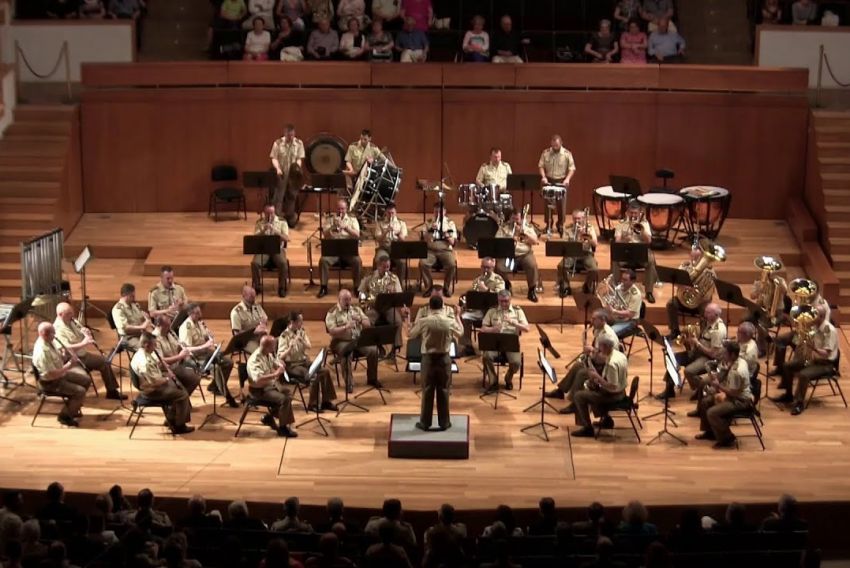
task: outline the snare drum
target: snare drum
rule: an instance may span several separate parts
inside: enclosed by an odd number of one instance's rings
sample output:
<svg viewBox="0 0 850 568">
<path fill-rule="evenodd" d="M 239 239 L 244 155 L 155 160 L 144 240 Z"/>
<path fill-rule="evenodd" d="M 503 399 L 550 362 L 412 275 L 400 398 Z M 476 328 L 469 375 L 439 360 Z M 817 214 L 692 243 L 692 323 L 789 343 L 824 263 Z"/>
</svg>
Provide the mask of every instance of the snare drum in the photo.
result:
<svg viewBox="0 0 850 568">
<path fill-rule="evenodd" d="M 611 185 L 596 188 L 594 191 L 593 202 L 594 213 L 601 233 L 609 236 L 613 234 L 615 224 L 624 218 L 631 196 L 626 193 L 622 193 L 614 191 Z"/>
<path fill-rule="evenodd" d="M 553 203 L 557 201 L 561 200 L 565 197 L 566 191 L 566 187 L 559 185 L 547 185 L 542 187 L 542 195 L 544 199 L 548 202 Z"/>
<path fill-rule="evenodd" d="M 665 243 L 670 244 L 669 235 L 670 231 L 680 219 L 684 206 L 684 199 L 676 194 L 658 193 L 650 193 L 637 197 L 638 201 L 645 207 L 647 220 L 650 226 L 654 240 Z"/>
<path fill-rule="evenodd" d="M 687 209 L 687 218 L 689 226 L 689 232 L 693 235 L 701 235 L 713 239 L 717 238 L 727 216 L 731 203 L 731 193 L 725 188 L 714 186 L 690 186 L 680 190 L 680 195 L 684 198 Z"/>
</svg>

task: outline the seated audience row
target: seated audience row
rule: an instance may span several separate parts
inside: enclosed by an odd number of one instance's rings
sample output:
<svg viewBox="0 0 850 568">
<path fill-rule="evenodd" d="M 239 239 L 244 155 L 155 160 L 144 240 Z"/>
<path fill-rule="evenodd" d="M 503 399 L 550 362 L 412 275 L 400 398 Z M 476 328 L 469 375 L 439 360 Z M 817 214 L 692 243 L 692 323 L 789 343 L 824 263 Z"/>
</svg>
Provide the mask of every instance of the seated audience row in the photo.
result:
<svg viewBox="0 0 850 568">
<path fill-rule="evenodd" d="M 760 23 L 764 24 L 779 25 L 789 23 L 795 25 L 812 25 L 820 23 L 824 25 L 837 25 L 840 23 L 836 14 L 829 15 L 830 5 L 826 6 L 822 15 L 816 0 L 795 0 L 791 3 L 786 0 L 762 0 L 759 18 Z"/>
<path fill-rule="evenodd" d="M 52 19 L 101 19 L 105 18 L 126 19 L 138 19 L 143 13 L 145 6 L 145 0 L 48 0 L 41 14 L 34 15 Z"/>
</svg>

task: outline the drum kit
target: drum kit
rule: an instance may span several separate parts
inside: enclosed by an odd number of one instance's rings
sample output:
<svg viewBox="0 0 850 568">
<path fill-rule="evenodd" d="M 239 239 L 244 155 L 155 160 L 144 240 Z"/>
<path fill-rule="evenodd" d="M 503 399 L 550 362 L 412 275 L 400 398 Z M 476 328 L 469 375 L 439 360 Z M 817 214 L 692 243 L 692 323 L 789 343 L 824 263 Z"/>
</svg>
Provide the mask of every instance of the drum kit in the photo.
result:
<svg viewBox="0 0 850 568">
<path fill-rule="evenodd" d="M 458 203 L 466 207 L 467 211 L 462 232 L 464 239 L 469 247 L 475 249 L 481 238 L 495 237 L 499 227 L 513 208 L 513 199 L 511 194 L 501 192 L 499 186 L 492 184 L 482 186 L 474 184 L 463 184 L 459 186 Z"/>
</svg>

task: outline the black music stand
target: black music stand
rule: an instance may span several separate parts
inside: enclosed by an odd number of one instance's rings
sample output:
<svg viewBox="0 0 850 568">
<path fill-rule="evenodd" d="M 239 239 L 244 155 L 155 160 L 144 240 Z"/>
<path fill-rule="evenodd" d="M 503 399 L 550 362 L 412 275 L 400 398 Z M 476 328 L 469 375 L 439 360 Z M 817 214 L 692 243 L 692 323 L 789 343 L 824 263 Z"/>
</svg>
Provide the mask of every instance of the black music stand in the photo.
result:
<svg viewBox="0 0 850 568">
<path fill-rule="evenodd" d="M 541 400 L 525 409 L 523 412 L 527 412 L 530 410 L 540 406 L 540 421 L 520 429 L 524 433 L 536 428 L 540 428 L 542 432 L 542 436 L 546 442 L 550 442 L 549 435 L 549 430 L 553 431 L 560 428 L 556 425 L 545 421 L 545 411 L 547 407 L 556 412 L 558 410 L 545 399 L 546 387 L 547 378 L 553 385 L 557 385 L 557 377 L 556 373 L 542 351 L 538 348 L 538 365 L 542 375 Z"/>
<path fill-rule="evenodd" d="M 321 257 L 339 257 L 342 263 L 342 258 L 359 256 L 358 248 L 359 244 L 358 239 L 350 238 L 344 239 L 321 239 Z M 337 270 L 338 278 L 338 288 L 341 289 L 341 272 Z"/>
<path fill-rule="evenodd" d="M 222 351 L 222 355 L 230 355 L 244 353 L 247 346 L 257 335 L 254 329 L 249 329 L 233 335 L 232 335 L 226 346 Z M 239 377 L 240 385 L 240 391 L 241 393 L 244 386 L 241 375 Z"/>
<path fill-rule="evenodd" d="M 583 323 L 585 330 L 589 325 L 589 314 L 593 311 L 602 307 L 601 301 L 599 299 L 595 294 L 589 293 L 585 293 L 582 291 L 577 291 L 572 295 L 578 309 L 583 312 L 584 321 Z"/>
<path fill-rule="evenodd" d="M 676 361 L 675 356 L 668 340 L 663 339 L 663 347 L 665 367 L 670 376 L 674 386 L 681 388 L 683 382 L 678 371 L 678 364 Z M 648 446 L 662 439 L 664 434 L 669 436 L 683 445 L 689 445 L 686 441 L 669 431 L 668 422 L 672 422 L 675 427 L 678 427 L 670 414 L 676 414 L 669 410 L 669 401 L 670 397 L 664 397 L 664 407 L 661 412 L 664 416 L 664 420 L 663 427 L 654 438 L 647 443 Z"/>
<path fill-rule="evenodd" d="M 276 318 L 272 323 L 272 325 L 269 331 L 269 334 L 275 337 L 279 337 L 290 323 L 289 317 L 283 317 L 281 318 Z"/>
<path fill-rule="evenodd" d="M 313 194 L 317 195 L 317 210 L 319 218 L 318 227 L 310 233 L 308 237 L 302 244 L 307 245 L 309 266 L 308 270 L 309 276 L 308 289 L 314 286 L 313 273 L 312 251 L 313 241 L 317 233 L 321 239 L 322 222 L 324 217 L 323 196 L 329 196 L 347 188 L 346 178 L 344 174 L 340 173 L 336 174 L 311 174 L 310 179 L 312 185 L 305 186 L 299 190 L 304 199 L 298 209 L 299 219 L 301 210 L 308 197 Z"/>
<path fill-rule="evenodd" d="M 281 253 L 281 237 L 278 235 L 243 235 L 243 255 L 260 255 L 273 256 Z M 261 305 L 264 305 L 264 291 L 263 272 L 261 269 L 260 273 L 261 281 L 260 283 Z"/>
<path fill-rule="evenodd" d="M 170 329 L 176 333 L 178 332 L 180 327 L 185 321 L 188 318 L 189 314 L 188 306 L 184 306 L 177 314 L 173 319 Z M 196 305 L 203 308 L 204 303 L 196 303 Z"/>
<path fill-rule="evenodd" d="M 409 259 L 422 259 L 427 258 L 427 244 L 425 241 L 418 240 L 414 241 L 395 241 L 391 243 L 390 250 L 390 260 L 404 260 L 404 289 L 409 290 Z"/>
<path fill-rule="evenodd" d="M 519 336 L 515 334 L 482 332 L 478 334 L 479 349 L 482 353 L 488 351 L 496 352 L 501 355 L 520 352 Z M 494 410 L 498 408 L 498 402 L 500 394 L 516 400 L 516 396 L 507 392 L 503 393 L 497 375 L 496 380 L 495 389 L 490 390 L 492 385 L 488 387 L 488 391 L 478 397 L 484 401 L 488 396 L 495 395 Z"/>
<path fill-rule="evenodd" d="M 650 371 L 650 385 L 648 393 L 638 400 L 638 403 L 648 398 L 654 398 L 653 386 L 654 378 L 654 344 L 661 345 L 663 351 L 664 337 L 656 327 L 646 319 L 643 319 L 638 322 L 638 325 L 642 330 L 648 341 L 648 359 Z M 661 414 L 660 412 L 643 417 L 645 420 Z"/>
<path fill-rule="evenodd" d="M 395 341 L 397 325 L 383 325 L 381 326 L 374 326 L 363 329 L 356 343 L 358 348 L 373 346 L 393 345 Z M 391 391 L 381 386 L 368 385 L 366 389 L 353 397 L 356 399 L 373 391 L 377 391 L 384 405 L 386 405 L 386 401 L 384 396 L 384 392 L 391 393 Z"/>
<path fill-rule="evenodd" d="M 216 373 L 220 372 L 220 365 L 218 362 L 218 357 L 221 356 L 222 348 L 221 344 L 216 346 L 213 352 L 200 368 L 199 373 L 203 375 L 210 371 L 214 382 L 216 378 Z M 231 424 L 235 426 L 237 423 L 231 419 L 223 415 L 218 413 L 218 407 L 217 398 L 219 389 L 217 387 L 213 392 L 213 411 L 207 415 L 197 430 L 203 429 L 208 423 L 212 423 L 215 420 L 220 420 Z M 228 347 L 233 343 L 233 339 L 239 336 L 233 336 L 230 340 Z M 223 381 L 225 390 L 227 389 L 226 382 Z"/>
<path fill-rule="evenodd" d="M 545 245 L 545 257 L 558 257 L 563 259 L 566 267 L 566 260 L 569 258 L 573 259 L 574 267 L 578 259 L 584 257 L 584 243 L 579 241 L 547 241 Z M 560 330 L 563 334 L 564 316 L 564 305 L 565 295 L 560 293 Z M 567 289 L 567 295 L 571 294 L 571 285 L 568 278 L 565 282 Z"/>
<path fill-rule="evenodd" d="M 307 375 L 305 377 L 305 382 L 308 386 L 319 370 L 325 366 L 326 356 L 326 349 L 322 348 L 309 367 Z M 306 420 L 296 425 L 296 429 L 311 423 L 316 422 L 321 429 L 325 437 L 328 437 L 329 435 L 324 423 L 331 421 L 320 416 L 321 407 L 318 403 L 315 408 L 315 417 Z"/>
<path fill-rule="evenodd" d="M 494 292 L 484 291 L 477 291 L 471 290 L 465 294 L 467 311 L 478 311 L 484 314 L 491 308 L 498 306 L 498 294 Z"/>
<path fill-rule="evenodd" d="M 634 198 L 636 198 L 642 194 L 642 191 L 640 183 L 636 178 L 628 176 L 616 175 L 609 175 L 609 183 L 615 192 L 627 194 Z"/>
<path fill-rule="evenodd" d="M 510 259 L 515 257 L 515 242 L 512 238 L 489 237 L 483 237 L 479 239 L 477 252 L 480 259 L 490 257 L 496 259 Z"/>
<path fill-rule="evenodd" d="M 242 182 L 243 187 L 248 188 L 267 189 L 267 196 L 263 203 L 264 205 L 272 202 L 275 190 L 278 183 L 278 177 L 277 173 L 273 168 L 266 171 L 243 171 Z"/>
<path fill-rule="evenodd" d="M 507 187 L 505 189 L 510 192 L 521 192 L 522 196 L 522 207 L 526 205 L 525 192 L 531 191 L 530 210 L 530 221 L 533 225 L 534 205 L 534 194 L 541 189 L 541 176 L 538 174 L 508 174 L 506 183 Z"/>
<path fill-rule="evenodd" d="M 765 314 L 764 308 L 758 304 L 744 297 L 740 286 L 730 282 L 719 280 L 715 280 L 715 288 L 719 299 L 726 302 L 727 321 L 729 318 L 729 308 L 730 304 L 742 307 L 758 315 L 759 321 L 763 318 Z"/>
<path fill-rule="evenodd" d="M 632 267 L 636 266 L 643 267 L 648 263 L 648 257 L 649 245 L 644 243 L 619 243 L 615 242 L 611 244 L 610 253 L 610 261 L 612 266 L 616 263 L 620 263 L 627 267 Z"/>
</svg>

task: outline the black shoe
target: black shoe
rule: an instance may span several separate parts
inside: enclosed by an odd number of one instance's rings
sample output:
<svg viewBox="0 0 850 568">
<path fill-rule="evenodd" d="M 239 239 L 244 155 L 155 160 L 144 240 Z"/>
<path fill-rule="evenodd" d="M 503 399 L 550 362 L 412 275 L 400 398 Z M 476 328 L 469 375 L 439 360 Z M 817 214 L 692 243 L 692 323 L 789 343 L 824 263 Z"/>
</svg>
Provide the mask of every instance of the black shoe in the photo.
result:
<svg viewBox="0 0 850 568">
<path fill-rule="evenodd" d="M 417 422 L 415 425 L 416 428 L 423 431 L 427 431 L 426 432 L 430 430 L 430 426 L 426 426 L 420 422 Z"/>
<path fill-rule="evenodd" d="M 278 436 L 289 438 L 294 438 L 298 437 L 298 433 L 293 430 L 287 426 L 282 426 L 277 430 Z"/>
<path fill-rule="evenodd" d="M 444 290 L 443 295 L 446 298 L 451 298 L 454 291 L 447 286 L 444 286 Z"/>
<path fill-rule="evenodd" d="M 802 402 L 797 402 L 793 407 L 790 414 L 795 416 L 798 415 L 802 413 L 804 409 L 804 407 Z"/>
<path fill-rule="evenodd" d="M 565 397 L 564 392 L 559 389 L 552 389 L 554 390 L 547 391 L 544 396 L 547 398 L 564 399 Z"/>
<path fill-rule="evenodd" d="M 332 402 L 325 402 L 321 404 L 321 409 L 331 411 L 337 411 L 338 409 L 337 405 Z"/>
<path fill-rule="evenodd" d="M 66 416 L 59 415 L 58 421 L 62 424 L 69 427 L 79 427 L 79 422 L 73 418 Z"/>
<path fill-rule="evenodd" d="M 567 415 L 576 413 L 576 407 L 572 404 L 569 405 L 559 410 L 559 414 Z"/>
<path fill-rule="evenodd" d="M 655 300 L 654 296 L 651 292 L 646 294 L 646 301 L 651 304 L 654 304 L 656 300 Z"/>
<path fill-rule="evenodd" d="M 717 441 L 713 446 L 714 449 L 718 449 L 731 448 L 736 446 L 736 437 L 733 436 L 727 440 L 721 441 Z"/>
<path fill-rule="evenodd" d="M 532 288 L 528 293 L 527 298 L 532 302 L 536 303 L 538 302 L 538 298 L 535 290 Z"/>
<path fill-rule="evenodd" d="M 559 289 L 559 297 L 561 298 L 565 298 L 571 294 L 571 291 L 569 286 L 560 286 Z"/>
<path fill-rule="evenodd" d="M 507 391 L 513 390 L 513 382 L 511 381 L 506 381 L 505 384 L 505 390 L 509 390 Z"/>
<path fill-rule="evenodd" d="M 488 394 L 496 392 L 500 389 L 499 388 L 498 384 L 491 384 L 486 387 L 484 391 L 484 394 Z"/>
<path fill-rule="evenodd" d="M 427 288 L 422 295 L 422 297 L 426 298 L 430 297 L 431 294 L 433 289 L 433 285 L 432 287 Z"/>
<path fill-rule="evenodd" d="M 116 400 L 127 400 L 128 398 L 129 397 L 125 394 L 121 393 L 117 391 L 107 392 L 105 399 Z"/>
<path fill-rule="evenodd" d="M 439 426 L 439 431 L 445 431 L 451 428 L 452 426 L 451 422 L 448 422 L 447 424 Z"/>
<path fill-rule="evenodd" d="M 319 293 L 318 291 L 317 298 L 321 298 L 327 295 L 328 291 L 327 286 L 320 286 Z"/>
<path fill-rule="evenodd" d="M 705 431 L 707 432 L 701 432 L 695 436 L 696 441 L 697 440 L 708 440 L 712 441 L 716 439 L 715 435 L 711 432 Z"/>
<path fill-rule="evenodd" d="M 218 390 L 217 386 L 214 382 L 210 382 L 207 387 L 207 391 L 216 395 L 221 395 L 220 391 Z"/>
<path fill-rule="evenodd" d="M 663 400 L 675 398 L 675 393 L 671 393 L 667 391 L 665 391 L 655 396 L 656 399 L 659 400 L 663 401 Z"/>
<path fill-rule="evenodd" d="M 614 423 L 613 419 L 609 416 L 605 416 L 600 420 L 593 423 L 594 427 L 605 429 L 614 429 Z"/>
<path fill-rule="evenodd" d="M 262 424 L 269 427 L 276 431 L 277 427 L 274 417 L 268 414 L 264 414 L 261 420 Z"/>
<path fill-rule="evenodd" d="M 595 435 L 593 428 L 589 426 L 576 430 L 571 433 L 571 436 L 576 437 L 594 437 Z"/>
<path fill-rule="evenodd" d="M 231 396 L 227 396 L 226 401 L 226 405 L 230 408 L 239 408 L 239 403 Z"/>
<path fill-rule="evenodd" d="M 319 407 L 316 405 L 311 405 L 306 408 L 307 413 L 321 413 L 323 410 Z"/>
<path fill-rule="evenodd" d="M 175 427 L 171 429 L 172 433 L 176 435 L 188 434 L 195 431 L 195 427 L 191 426 L 184 425 L 179 427 Z"/>
<path fill-rule="evenodd" d="M 280 288 L 278 291 L 278 296 L 282 298 L 286 297 L 287 295 L 287 290 L 284 288 Z"/>
<path fill-rule="evenodd" d="M 768 397 L 770 401 L 781 404 L 785 404 L 790 403 L 794 401 L 793 397 L 790 393 L 786 393 L 779 396 Z"/>
<path fill-rule="evenodd" d="M 697 410 L 692 410 L 688 412 L 686 416 L 689 417 L 699 417 L 699 411 Z"/>
</svg>

